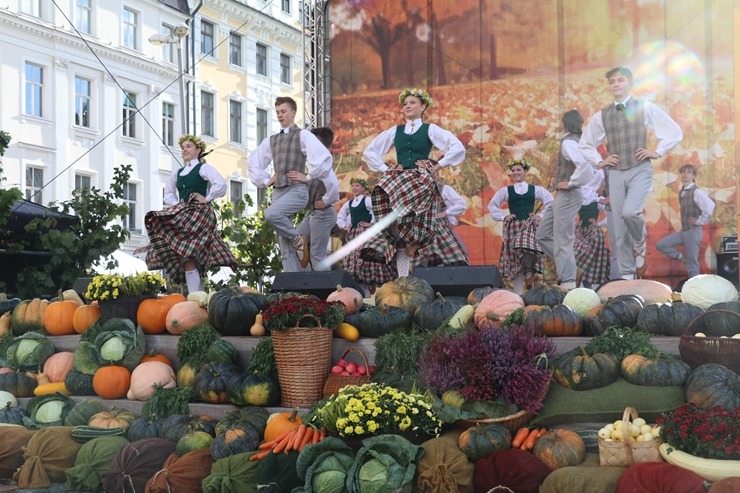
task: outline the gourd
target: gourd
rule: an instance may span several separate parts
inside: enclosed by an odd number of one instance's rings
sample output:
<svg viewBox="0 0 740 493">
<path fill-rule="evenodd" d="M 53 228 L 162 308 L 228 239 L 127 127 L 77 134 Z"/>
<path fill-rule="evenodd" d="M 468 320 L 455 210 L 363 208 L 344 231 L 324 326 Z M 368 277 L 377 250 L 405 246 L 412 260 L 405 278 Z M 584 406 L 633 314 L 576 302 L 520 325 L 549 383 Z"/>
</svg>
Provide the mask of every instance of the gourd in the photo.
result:
<svg viewBox="0 0 740 493">
<path fill-rule="evenodd" d="M 264 433 L 266 425 L 270 415 L 266 410 L 261 407 L 250 406 L 248 405 L 226 414 L 217 424 L 215 428 L 216 435 L 221 435 L 227 430 L 236 427 L 250 426 L 256 429 L 260 436 Z"/>
<path fill-rule="evenodd" d="M 201 307 L 207 308 L 208 304 L 209 297 L 207 292 L 203 291 L 193 291 L 188 294 L 187 299 L 189 301 L 194 301 L 198 302 Z"/>
<path fill-rule="evenodd" d="M 275 413 L 270 416 L 266 424 L 264 435 L 264 441 L 271 441 L 276 439 L 284 433 L 287 432 L 297 430 L 302 422 L 302 418 L 298 416 L 299 408 L 297 407 L 291 412 Z"/>
<path fill-rule="evenodd" d="M 194 378 L 194 387 L 197 395 L 205 402 L 213 404 L 224 404 L 229 402 L 228 397 L 228 393 L 229 383 L 232 378 L 240 373 L 238 367 L 233 363 L 225 361 L 206 363 Z"/>
<path fill-rule="evenodd" d="M 131 372 L 127 367 L 111 365 L 109 366 L 103 366 L 98 369 L 94 375 L 93 380 L 93 388 L 96 394 L 105 399 L 120 399 L 125 397 L 129 389 L 131 381 Z"/>
<path fill-rule="evenodd" d="M 216 460 L 239 453 L 257 450 L 260 442 L 260 434 L 254 427 L 247 425 L 245 426 L 238 426 L 228 429 L 222 434 L 218 434 L 211 445 L 211 454 Z"/>
<path fill-rule="evenodd" d="M 553 306 L 562 304 L 565 297 L 568 292 L 567 290 L 557 285 L 549 284 L 541 284 L 528 289 L 523 296 L 524 305 L 544 305 Z"/>
<path fill-rule="evenodd" d="M 206 352 L 206 361 L 213 362 L 225 361 L 235 363 L 237 362 L 238 352 L 234 345 L 224 339 L 219 338 L 211 343 Z"/>
<path fill-rule="evenodd" d="M 12 393 L 5 391 L 0 391 L 0 410 L 9 407 L 16 407 L 18 404 L 16 397 Z"/>
<path fill-rule="evenodd" d="M 730 281 L 720 276 L 713 274 L 699 274 L 688 279 L 684 284 L 681 290 L 681 298 L 683 302 L 692 304 L 704 310 L 708 309 L 710 306 L 719 302 L 728 302 L 738 300 L 738 290 Z"/>
<path fill-rule="evenodd" d="M 279 383 L 275 377 L 271 375 L 260 375 L 240 374 L 233 377 L 229 383 L 229 387 L 227 392 L 230 403 L 237 406 L 262 406 L 260 407 L 272 406 L 278 403 L 280 398 L 280 392 Z"/>
<path fill-rule="evenodd" d="M 264 325 L 262 316 L 261 312 L 255 316 L 255 320 L 254 324 L 250 328 L 250 332 L 249 330 L 251 336 L 260 337 L 266 335 L 266 329 Z"/>
<path fill-rule="evenodd" d="M 195 431 L 205 431 L 211 435 L 215 435 L 215 428 L 218 422 L 216 419 L 210 416 L 197 414 L 188 415 L 180 414 L 173 414 L 164 419 L 160 426 L 160 437 L 176 443 L 180 438 L 188 433 Z"/>
<path fill-rule="evenodd" d="M 65 426 L 72 426 L 87 425 L 91 418 L 98 413 L 105 411 L 106 407 L 99 401 L 94 399 L 87 399 L 76 403 L 76 404 L 65 418 L 64 423 Z"/>
<path fill-rule="evenodd" d="M 327 301 L 332 302 L 336 301 L 340 302 L 345 306 L 346 314 L 353 314 L 358 312 L 363 306 L 363 294 L 351 287 L 342 287 L 341 285 L 337 285 L 336 290 L 329 294 L 326 299 Z"/>
<path fill-rule="evenodd" d="M 24 419 L 28 415 L 25 409 L 17 404 L 13 405 L 11 400 L 7 400 L 4 404 L 0 404 L 0 423 L 8 424 L 23 425 Z"/>
<path fill-rule="evenodd" d="M 154 393 L 157 387 L 168 388 L 172 388 L 176 386 L 176 378 L 175 373 L 171 366 L 159 361 L 150 361 L 148 362 L 140 363 L 134 370 L 131 375 L 131 382 L 126 397 L 130 400 L 136 400 L 143 401 L 149 399 Z"/>
<path fill-rule="evenodd" d="M 582 463 L 585 459 L 586 455 L 586 450 L 584 441 L 576 432 L 564 429 L 557 428 L 549 431 L 536 440 L 532 453 L 552 470 L 568 466 L 575 466 Z"/>
<path fill-rule="evenodd" d="M 648 358 L 644 356 L 636 354 L 632 354 L 623 358 L 620 364 L 620 369 L 622 377 L 630 383 L 637 385 L 656 386 L 683 386 L 691 370 L 690 366 L 678 358 L 668 357 L 664 357 Z"/>
<path fill-rule="evenodd" d="M 80 372 L 77 368 L 73 367 L 68 373 L 65 379 L 65 385 L 72 395 L 81 396 L 87 396 L 96 395 L 93 385 L 94 376 Z"/>
<path fill-rule="evenodd" d="M 507 449 L 511 446 L 511 433 L 506 427 L 498 423 L 483 423 L 470 427 L 461 433 L 458 439 L 459 448 L 463 451 L 470 461 L 474 462 L 497 451 Z"/>
<path fill-rule="evenodd" d="M 197 373 L 196 369 L 188 363 L 184 363 L 186 364 L 181 365 L 177 372 L 176 377 L 178 387 L 192 387 L 194 383 L 195 377 Z"/>
<path fill-rule="evenodd" d="M 522 297 L 512 291 L 503 289 L 499 289 L 486 296 L 476 307 L 474 316 L 475 326 L 480 330 L 496 328 L 512 313 L 516 310 L 525 306 Z"/>
<path fill-rule="evenodd" d="M 342 322 L 337 328 L 334 332 L 334 336 L 344 339 L 351 342 L 357 341 L 360 337 L 360 333 L 358 329 L 354 326 L 346 322 Z"/>
<path fill-rule="evenodd" d="M 43 366 L 43 372 L 47 377 L 51 383 L 64 382 L 68 374 L 74 365 L 74 353 L 69 351 L 62 351 L 54 354 L 47 359 Z"/>
<path fill-rule="evenodd" d="M 13 372 L 9 373 L 0 374 L 0 390 L 9 392 L 18 398 L 29 397 L 33 397 L 33 392 L 37 384 L 37 380 L 28 373 L 24 372 Z"/>
<path fill-rule="evenodd" d="M 564 387 L 576 390 L 589 390 L 603 387 L 616 381 L 620 374 L 619 364 L 609 355 L 602 353 L 591 355 L 587 353 L 584 347 L 580 346 L 557 357 L 553 365 L 553 379 Z"/>
<path fill-rule="evenodd" d="M 629 295 L 620 295 L 593 309 L 589 313 L 583 320 L 583 334 L 589 336 L 594 336 L 602 334 L 606 329 L 612 326 L 625 327 L 635 327 L 640 312 L 644 306 L 644 302 L 640 296 L 627 294 Z"/>
<path fill-rule="evenodd" d="M 178 336 L 187 330 L 202 324 L 208 322 L 208 311 L 196 302 L 192 301 L 185 301 L 176 304 L 170 308 L 167 314 L 165 323 L 167 332 Z"/>
<path fill-rule="evenodd" d="M 599 295 L 594 290 L 587 288 L 579 287 L 568 292 L 563 300 L 563 304 L 571 308 L 582 317 L 586 316 L 588 312 L 600 305 L 601 301 Z"/>
<path fill-rule="evenodd" d="M 100 428 L 121 428 L 127 430 L 133 421 L 137 418 L 136 414 L 131 411 L 115 406 L 104 411 L 98 412 L 91 417 L 88 423 L 89 426 Z"/>
<path fill-rule="evenodd" d="M 376 306 L 380 306 L 385 303 L 389 306 L 399 307 L 413 314 L 418 306 L 433 299 L 435 295 L 434 291 L 430 284 L 424 279 L 406 276 L 393 281 L 386 282 L 375 291 L 375 300 Z"/>
<path fill-rule="evenodd" d="M 24 334 L 27 332 L 44 332 L 43 316 L 49 304 L 49 301 L 36 298 L 31 300 L 24 300 L 17 304 L 13 310 L 11 317 L 11 325 L 13 332 L 16 336 Z"/>
<path fill-rule="evenodd" d="M 655 303 L 672 302 L 673 294 L 672 289 L 667 285 L 658 281 L 642 279 L 636 279 L 634 280 L 614 280 L 606 283 L 599 287 L 597 291 L 602 303 L 606 303 L 610 299 L 615 298 L 621 295 L 630 294 L 636 295 L 643 299 L 646 305 Z"/>
<path fill-rule="evenodd" d="M 210 448 L 212 443 L 213 443 L 214 437 L 205 431 L 195 431 L 193 432 L 189 432 L 178 440 L 176 446 L 176 453 L 180 456 L 193 451 L 208 448 Z"/>
<path fill-rule="evenodd" d="M 433 331 L 440 327 L 443 323 L 456 313 L 465 303 L 462 301 L 448 301 L 438 292 L 433 300 L 420 304 L 415 311 L 412 320 L 419 327 L 424 330 Z"/>
<path fill-rule="evenodd" d="M 85 332 L 92 324 L 100 318 L 100 309 L 98 305 L 79 305 L 74 313 L 72 321 L 73 328 L 76 333 L 81 334 Z"/>
<path fill-rule="evenodd" d="M 546 305 L 530 305 L 525 307 L 523 313 L 523 325 L 532 325 L 539 334 L 543 334 L 554 337 L 567 336 L 577 336 L 582 332 L 581 318 L 574 310 L 567 306 L 562 304 L 552 306 Z"/>
<path fill-rule="evenodd" d="M 130 442 L 146 438 L 159 438 L 160 429 L 163 419 L 159 417 L 142 415 L 132 422 L 127 432 L 127 437 Z"/>
<path fill-rule="evenodd" d="M 60 393 L 64 395 L 70 395 L 70 393 L 63 382 L 58 382 L 56 383 L 46 383 L 37 385 L 34 391 L 34 396 L 39 396 Z"/>
<path fill-rule="evenodd" d="M 702 309 L 687 303 L 658 303 L 645 306 L 639 313 L 637 321 L 637 328 L 642 331 L 648 332 L 653 334 L 678 337 L 682 335 L 689 324 L 692 320 L 703 312 Z"/>
<path fill-rule="evenodd" d="M 158 298 L 149 298 L 141 301 L 138 307 L 136 316 L 137 320 L 137 324 L 141 327 L 143 332 L 150 335 L 166 333 L 166 326 L 167 314 L 174 304 L 163 297 Z M 172 300 L 175 298 L 168 298 Z"/>
<path fill-rule="evenodd" d="M 76 301 L 70 300 L 63 300 L 50 303 L 44 311 L 43 320 L 44 327 L 49 334 L 53 336 L 58 336 L 74 334 L 75 332 L 73 324 L 73 319 L 75 311 L 81 306 Z"/>
<path fill-rule="evenodd" d="M 154 349 L 151 350 L 141 358 L 140 363 L 143 363 L 153 361 L 158 361 L 167 365 L 174 369 L 174 365 L 172 361 L 168 357 Z"/>
<path fill-rule="evenodd" d="M 397 331 L 406 331 L 411 328 L 412 314 L 407 310 L 401 307 L 391 306 L 386 303 L 380 303 L 373 307 L 368 309 L 360 313 L 356 321 L 356 326 L 361 337 L 377 338 L 389 333 Z"/>
<path fill-rule="evenodd" d="M 472 305 L 478 303 L 486 296 L 494 291 L 498 289 L 491 286 L 484 286 L 482 287 L 474 288 L 468 295 L 466 299 L 467 303 Z"/>
<path fill-rule="evenodd" d="M 264 295 L 253 293 L 244 293 L 238 288 L 224 288 L 213 294 L 208 303 L 208 322 L 215 327 L 218 332 L 226 336 L 232 336 L 245 335 L 250 327 L 254 324 L 256 317 L 266 306 L 267 299 Z"/>
<path fill-rule="evenodd" d="M 12 315 L 10 311 L 0 314 L 0 337 L 3 337 L 8 334 L 12 333 L 11 326 L 11 321 Z"/>
<path fill-rule="evenodd" d="M 714 363 L 706 363 L 692 370 L 686 382 L 685 387 L 686 401 L 702 409 L 710 409 L 716 406 L 721 406 L 728 410 L 733 410 L 740 406 L 740 376 L 724 366 Z"/>
</svg>

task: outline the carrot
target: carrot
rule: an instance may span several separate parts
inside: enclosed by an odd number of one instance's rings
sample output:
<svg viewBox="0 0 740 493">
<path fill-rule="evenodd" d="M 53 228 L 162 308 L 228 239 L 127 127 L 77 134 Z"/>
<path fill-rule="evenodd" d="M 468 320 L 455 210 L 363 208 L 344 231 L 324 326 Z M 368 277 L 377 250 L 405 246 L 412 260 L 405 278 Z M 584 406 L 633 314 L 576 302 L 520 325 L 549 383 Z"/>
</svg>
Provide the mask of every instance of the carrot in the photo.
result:
<svg viewBox="0 0 740 493">
<path fill-rule="evenodd" d="M 530 433 L 529 428 L 523 427 L 518 430 L 513 439 L 511 445 L 512 448 L 519 448 L 526 439 Z"/>
<path fill-rule="evenodd" d="M 311 444 L 315 444 L 319 443 L 320 439 L 320 431 L 319 429 L 315 429 L 313 434 Z"/>
<path fill-rule="evenodd" d="M 543 427 L 538 432 L 538 438 L 546 434 L 549 430 L 547 428 Z"/>
<path fill-rule="evenodd" d="M 278 443 L 275 446 L 272 450 L 275 454 L 279 453 L 286 449 L 288 442 L 292 440 L 293 439 L 296 432 L 295 430 L 294 430 L 290 432 Z"/>
<path fill-rule="evenodd" d="M 285 450 L 286 453 L 292 450 L 298 450 L 298 446 L 301 442 L 306 432 L 307 425 L 301 424 L 298 429 L 292 441 L 288 445 Z"/>
<path fill-rule="evenodd" d="M 271 451 L 272 450 L 268 449 L 260 452 L 256 453 L 249 457 L 249 461 L 257 461 L 262 459 L 268 455 Z"/>
<path fill-rule="evenodd" d="M 529 434 L 520 447 L 521 449 L 526 450 L 532 450 L 539 435 L 539 431 L 535 429 Z"/>
<path fill-rule="evenodd" d="M 277 437 L 276 439 L 265 442 L 259 445 L 259 450 L 262 450 L 271 449 L 284 438 L 290 433 L 290 431 L 286 431 Z"/>
<path fill-rule="evenodd" d="M 325 439 L 327 434 L 327 431 L 325 427 L 322 427 L 320 431 L 320 436 L 319 441 L 321 441 Z"/>
<path fill-rule="evenodd" d="M 307 428 L 303 438 L 302 439 L 296 450 L 300 452 L 307 444 L 311 442 L 313 434 L 314 434 L 314 430 L 311 426 L 307 427 Z"/>
</svg>

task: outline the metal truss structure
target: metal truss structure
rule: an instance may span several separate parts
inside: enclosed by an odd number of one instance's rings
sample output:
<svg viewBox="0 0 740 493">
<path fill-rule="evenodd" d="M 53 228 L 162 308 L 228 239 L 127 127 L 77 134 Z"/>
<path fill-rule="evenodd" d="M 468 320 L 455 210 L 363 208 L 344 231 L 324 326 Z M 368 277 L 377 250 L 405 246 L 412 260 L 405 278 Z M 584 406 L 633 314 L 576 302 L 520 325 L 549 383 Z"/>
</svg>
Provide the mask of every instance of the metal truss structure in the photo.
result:
<svg viewBox="0 0 740 493">
<path fill-rule="evenodd" d="M 331 102 L 330 94 L 331 86 L 330 62 L 328 36 L 328 18 L 327 9 L 329 0 L 306 0 L 303 5 L 303 41 L 304 81 L 304 122 L 305 128 L 312 128 L 330 124 Z"/>
</svg>

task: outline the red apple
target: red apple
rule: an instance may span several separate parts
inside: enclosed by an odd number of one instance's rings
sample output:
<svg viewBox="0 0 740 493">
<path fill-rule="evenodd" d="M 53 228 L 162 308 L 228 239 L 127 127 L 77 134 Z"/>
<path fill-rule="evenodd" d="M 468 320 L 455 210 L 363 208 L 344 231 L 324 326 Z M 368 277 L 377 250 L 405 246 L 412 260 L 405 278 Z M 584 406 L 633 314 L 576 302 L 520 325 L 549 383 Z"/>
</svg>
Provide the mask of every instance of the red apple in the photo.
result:
<svg viewBox="0 0 740 493">
<path fill-rule="evenodd" d="M 341 360 L 338 360 L 337 365 L 344 368 L 345 367 L 347 366 L 347 362 L 343 359 L 339 359 Z"/>
<path fill-rule="evenodd" d="M 341 374 L 344 369 L 344 368 L 338 365 L 336 365 L 332 367 L 331 372 L 333 374 Z"/>
<path fill-rule="evenodd" d="M 362 375 L 366 375 L 367 371 L 367 369 L 365 365 L 361 365 L 357 367 L 357 371 L 362 377 Z"/>
<path fill-rule="evenodd" d="M 352 373 L 356 371 L 357 371 L 357 367 L 356 363 L 352 362 L 346 364 L 345 368 L 348 372 Z"/>
<path fill-rule="evenodd" d="M 370 365 L 369 368 L 369 375 L 374 375 L 376 371 L 376 365 Z"/>
<path fill-rule="evenodd" d="M 340 375 L 345 376 L 351 376 L 351 375 L 348 371 L 344 370 L 340 373 Z"/>
</svg>

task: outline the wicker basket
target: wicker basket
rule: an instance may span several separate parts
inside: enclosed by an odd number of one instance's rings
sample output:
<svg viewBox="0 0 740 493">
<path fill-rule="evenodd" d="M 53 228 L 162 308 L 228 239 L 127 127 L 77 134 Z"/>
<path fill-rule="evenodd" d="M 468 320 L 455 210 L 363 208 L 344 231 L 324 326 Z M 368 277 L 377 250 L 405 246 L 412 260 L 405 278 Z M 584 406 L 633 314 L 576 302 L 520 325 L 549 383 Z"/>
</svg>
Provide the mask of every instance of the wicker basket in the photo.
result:
<svg viewBox="0 0 740 493">
<path fill-rule="evenodd" d="M 455 425 L 460 428 L 468 428 L 477 424 L 498 423 L 503 425 L 513 433 L 531 421 L 534 416 L 534 414 L 526 410 L 522 410 L 510 415 L 497 418 L 466 419 L 462 419 L 455 422 Z"/>
<path fill-rule="evenodd" d="M 664 460 L 660 452 L 659 447 L 662 442 L 659 438 L 646 442 L 629 442 L 629 430 L 630 416 L 632 421 L 638 417 L 636 409 L 632 407 L 627 407 L 624 411 L 622 421 L 622 426 L 623 442 L 613 441 L 606 441 L 600 438 L 598 440 L 600 465 L 605 466 L 628 467 L 641 462 L 663 462 Z"/>
<path fill-rule="evenodd" d="M 331 329 L 320 325 L 314 328 L 298 327 L 281 330 L 272 330 L 272 336 L 281 394 L 281 406 L 286 407 L 299 407 L 308 408 L 323 398 L 323 387 L 331 364 L 333 333 Z"/>
<path fill-rule="evenodd" d="M 337 393 L 342 388 L 347 385 L 361 385 L 371 382 L 371 375 L 357 376 L 348 376 L 335 374 L 331 373 L 327 378 L 323 390 L 323 394 L 325 398 Z M 363 365 L 369 370 L 369 364 L 366 356 L 362 350 L 358 348 L 350 347 L 345 350 L 340 359 L 346 359 L 349 353 L 355 353 L 359 355 L 360 359 L 359 364 Z"/>
<path fill-rule="evenodd" d="M 693 368 L 697 367 L 705 363 L 716 363 L 724 366 L 736 373 L 740 372 L 740 338 L 706 336 L 708 337 L 698 337 L 694 335 L 701 330 L 699 322 L 706 317 L 720 313 L 728 317 L 736 317 L 740 318 L 740 314 L 731 310 L 710 310 L 700 314 L 689 323 L 679 341 L 679 351 L 683 360 Z"/>
</svg>

